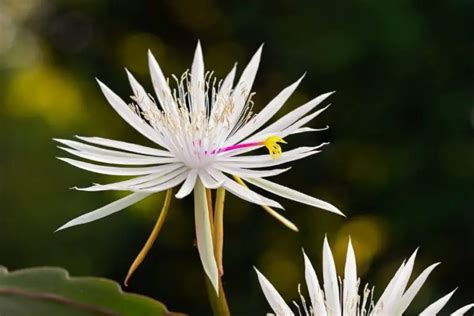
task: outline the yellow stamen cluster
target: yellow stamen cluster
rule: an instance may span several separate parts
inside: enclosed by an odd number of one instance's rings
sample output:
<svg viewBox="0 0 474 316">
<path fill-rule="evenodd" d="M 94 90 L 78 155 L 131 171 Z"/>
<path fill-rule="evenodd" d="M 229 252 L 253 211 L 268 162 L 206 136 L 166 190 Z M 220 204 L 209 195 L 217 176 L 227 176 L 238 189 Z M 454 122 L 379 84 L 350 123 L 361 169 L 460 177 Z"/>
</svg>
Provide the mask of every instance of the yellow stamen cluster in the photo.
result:
<svg viewBox="0 0 474 316">
<path fill-rule="evenodd" d="M 270 155 L 272 159 L 277 159 L 281 156 L 282 152 L 282 148 L 281 147 L 278 143 L 282 143 L 286 144 L 287 143 L 283 138 L 274 135 L 267 137 L 264 142 L 264 144 L 268 150 Z"/>
</svg>

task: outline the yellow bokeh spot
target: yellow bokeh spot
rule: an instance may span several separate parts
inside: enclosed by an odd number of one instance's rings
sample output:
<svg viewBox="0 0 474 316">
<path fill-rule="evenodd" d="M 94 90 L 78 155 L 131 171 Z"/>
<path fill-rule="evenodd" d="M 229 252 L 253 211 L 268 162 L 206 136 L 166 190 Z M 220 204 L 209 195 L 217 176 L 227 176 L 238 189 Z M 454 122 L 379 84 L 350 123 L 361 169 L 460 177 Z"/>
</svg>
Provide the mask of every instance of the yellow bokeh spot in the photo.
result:
<svg viewBox="0 0 474 316">
<path fill-rule="evenodd" d="M 297 284 L 300 279 L 301 272 L 299 264 L 300 262 L 291 258 L 279 251 L 266 251 L 259 260 L 258 268 L 273 285 L 277 288 L 279 293 L 285 297 L 290 297 L 295 294 Z"/>
<path fill-rule="evenodd" d="M 6 84 L 6 111 L 14 115 L 27 117 L 36 116 L 40 116 L 51 125 L 54 127 L 63 127 L 80 118 L 82 106 L 82 98 L 80 92 L 76 87 L 74 80 L 65 72 L 57 68 L 46 65 L 43 65 L 32 68 L 25 69 L 14 74 L 12 79 Z"/>
<path fill-rule="evenodd" d="M 360 216 L 351 220 L 341 227 L 337 234 L 333 251 L 338 268 L 338 271 L 343 271 L 343 264 L 345 261 L 347 249 L 348 239 L 350 236 L 352 242 L 356 257 L 358 271 L 362 274 L 366 272 L 375 256 L 377 256 L 383 249 L 386 243 L 385 234 L 386 236 L 386 228 L 384 223 L 379 219 L 373 216 Z"/>
<path fill-rule="evenodd" d="M 133 33 L 124 37 L 119 44 L 117 52 L 120 64 L 124 65 L 133 72 L 144 75 L 148 73 L 147 50 L 151 50 L 153 54 L 158 61 L 163 60 L 165 47 L 160 39 L 154 35 L 146 33 Z"/>
<path fill-rule="evenodd" d="M 268 150 L 270 155 L 272 159 L 276 159 L 281 157 L 282 151 L 281 146 L 277 143 L 282 143 L 286 144 L 287 143 L 283 138 L 273 135 L 268 137 L 264 140 L 264 144 Z"/>
</svg>

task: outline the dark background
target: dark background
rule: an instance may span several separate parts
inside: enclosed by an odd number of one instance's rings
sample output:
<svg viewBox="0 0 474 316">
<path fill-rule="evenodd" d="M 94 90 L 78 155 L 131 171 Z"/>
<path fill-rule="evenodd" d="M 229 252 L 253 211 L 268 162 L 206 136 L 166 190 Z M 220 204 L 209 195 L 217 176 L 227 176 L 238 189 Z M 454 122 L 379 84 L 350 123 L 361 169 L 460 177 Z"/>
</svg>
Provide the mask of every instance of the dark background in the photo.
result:
<svg viewBox="0 0 474 316">
<path fill-rule="evenodd" d="M 151 92 L 145 52 L 150 47 L 167 75 L 181 73 L 190 66 L 197 39 L 201 39 L 207 69 L 213 69 L 222 78 L 237 60 L 240 72 L 261 43 L 265 43 L 262 61 L 254 88 L 256 108 L 260 108 L 281 90 L 307 71 L 303 83 L 285 107 L 283 113 L 319 94 L 337 89 L 330 101 L 333 105 L 312 123 L 313 127 L 331 126 L 330 131 L 292 136 L 286 148 L 328 141 L 332 144 L 317 156 L 293 163 L 293 169 L 277 181 L 331 202 L 348 215 L 347 219 L 285 200 L 286 215 L 300 227 L 300 234 L 291 232 L 255 206 L 228 195 L 225 218 L 224 280 L 233 315 L 260 315 L 269 310 L 252 267 L 256 265 L 288 300 L 297 298 L 297 284 L 303 281 L 302 246 L 320 273 L 322 240 L 327 233 L 341 273 L 349 233 L 353 237 L 362 284 L 375 284 L 378 296 L 403 259 L 421 246 L 415 269 L 417 273 L 433 262 L 442 261 L 411 306 L 413 314 L 459 285 L 459 289 L 444 314 L 474 299 L 473 205 L 474 153 L 473 140 L 474 2 L 470 0 L 434 1 L 387 1 L 365 0 L 339 1 L 188 1 L 0 0 L 0 263 L 12 269 L 41 265 L 65 266 L 73 275 L 103 276 L 120 281 L 151 230 L 163 197 L 160 193 L 107 219 L 53 234 L 54 230 L 70 219 L 119 198 L 118 192 L 93 193 L 72 191 L 67 188 L 114 180 L 69 166 L 53 158 L 62 155 L 53 142 L 52 137 L 70 138 L 79 135 L 107 137 L 151 145 L 115 114 L 100 93 L 93 77 L 99 77 L 124 98 L 131 94 L 123 67 L 128 67 Z M 155 246 L 131 282 L 130 290 L 162 300 L 170 309 L 198 315 L 210 315 L 200 261 L 193 245 L 194 231 L 192 198 L 173 202 L 169 217 Z"/>
</svg>

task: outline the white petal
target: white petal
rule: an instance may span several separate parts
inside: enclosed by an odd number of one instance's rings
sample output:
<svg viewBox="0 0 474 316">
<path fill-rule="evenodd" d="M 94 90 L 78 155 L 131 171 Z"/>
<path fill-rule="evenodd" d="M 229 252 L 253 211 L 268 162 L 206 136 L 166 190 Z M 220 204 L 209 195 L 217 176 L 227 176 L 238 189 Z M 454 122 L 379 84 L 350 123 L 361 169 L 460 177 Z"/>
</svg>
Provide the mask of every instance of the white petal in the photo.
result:
<svg viewBox="0 0 474 316">
<path fill-rule="evenodd" d="M 230 94 L 235 76 L 236 70 L 236 66 L 235 64 L 222 83 L 216 97 L 216 102 L 211 112 L 211 117 L 213 113 L 214 113 L 223 106 L 229 101 Z"/>
<path fill-rule="evenodd" d="M 282 91 L 270 102 L 253 118 L 244 126 L 235 133 L 226 143 L 231 144 L 240 142 L 243 139 L 250 135 L 257 130 L 272 118 L 282 107 L 291 95 L 295 90 L 303 78 L 304 75 L 294 83 L 286 88 Z"/>
<path fill-rule="evenodd" d="M 137 177 L 127 180 L 111 183 L 103 185 L 99 184 L 96 184 L 90 187 L 84 188 L 75 188 L 82 191 L 95 191 L 118 190 L 131 191 L 134 186 L 138 185 L 161 178 L 162 176 L 179 168 L 183 168 L 183 164 L 168 164 L 170 165 L 160 166 L 161 170 L 158 172 L 139 177 Z"/>
<path fill-rule="evenodd" d="M 290 316 L 294 315 L 294 314 L 281 296 L 269 281 L 255 268 L 261 288 L 270 306 L 274 312 L 278 316 Z"/>
<path fill-rule="evenodd" d="M 133 92 L 135 96 L 135 100 L 134 100 L 145 113 L 149 113 L 155 109 L 157 109 L 157 105 L 152 101 L 145 90 L 130 72 L 126 69 L 127 76 Z"/>
<path fill-rule="evenodd" d="M 103 83 L 99 80 L 97 80 L 102 91 L 109 103 L 122 118 L 130 125 L 143 135 L 149 139 L 162 147 L 166 147 L 164 143 L 158 133 L 132 111 L 124 101 Z"/>
<path fill-rule="evenodd" d="M 216 181 L 206 170 L 200 169 L 199 172 L 199 176 L 203 184 L 206 188 L 212 189 L 216 189 L 222 186 L 223 185 L 223 181 Z"/>
<path fill-rule="evenodd" d="M 323 209 L 344 216 L 344 214 L 335 207 L 328 203 L 305 194 L 276 183 L 264 179 L 252 178 L 254 179 L 246 178 L 245 180 L 250 183 L 261 188 L 270 192 L 288 199 L 296 201 L 305 204 Z"/>
<path fill-rule="evenodd" d="M 245 200 L 258 205 L 265 205 L 282 209 L 284 208 L 277 202 L 267 198 L 247 188 L 242 186 L 236 182 L 226 176 L 219 171 L 210 169 L 209 172 L 217 181 L 222 181 L 224 186 L 228 191 L 237 196 Z"/>
<path fill-rule="evenodd" d="M 330 92 L 319 96 L 310 101 L 287 114 L 257 134 L 259 135 L 267 133 L 274 133 L 282 130 L 286 128 L 295 122 L 309 112 L 323 101 L 332 94 L 335 92 Z"/>
<path fill-rule="evenodd" d="M 463 307 L 462 307 L 451 314 L 451 316 L 462 316 L 473 307 L 474 307 L 474 304 L 470 304 Z"/>
<path fill-rule="evenodd" d="M 134 153 L 115 150 L 107 149 L 87 144 L 76 141 L 64 139 L 59 139 L 55 138 L 53 140 L 69 147 L 76 150 L 87 153 L 100 154 L 116 157 L 131 158 L 143 158 L 166 157 L 172 157 L 171 155 L 165 156 L 161 156 L 145 154 L 140 154 Z"/>
<path fill-rule="evenodd" d="M 293 134 L 297 131 L 303 126 L 311 121 L 320 114 L 327 109 L 330 105 L 327 106 L 309 115 L 304 117 L 285 129 L 280 133 L 281 137 L 285 137 L 289 135 Z"/>
<path fill-rule="evenodd" d="M 137 192 L 129 195 L 125 197 L 93 211 L 80 216 L 68 222 L 56 230 L 57 231 L 65 229 L 70 227 L 87 223 L 100 219 L 122 210 L 126 208 L 131 205 L 136 203 L 150 195 L 152 193 Z"/>
<path fill-rule="evenodd" d="M 302 127 L 297 129 L 290 134 L 292 135 L 303 133 L 312 132 L 324 131 L 329 129 L 329 126 L 324 127 L 326 128 L 318 128 Z"/>
<path fill-rule="evenodd" d="M 90 143 L 107 147 L 114 148 L 136 153 L 147 155 L 155 156 L 174 157 L 171 153 L 167 151 L 135 144 L 126 142 L 109 139 L 97 137 L 90 137 L 76 136 L 77 138 L 89 143 Z"/>
<path fill-rule="evenodd" d="M 383 304 L 384 306 L 384 313 L 393 314 L 396 310 L 398 306 L 397 306 L 405 290 L 413 270 L 413 268 L 416 256 L 418 250 L 416 250 L 411 256 L 405 265 L 403 269 L 390 291 L 390 293 L 386 298 Z"/>
<path fill-rule="evenodd" d="M 435 263 L 425 269 L 412 283 L 408 289 L 407 289 L 398 303 L 396 315 L 402 315 L 406 310 L 413 300 L 414 298 L 421 288 L 430 274 L 439 263 Z"/>
<path fill-rule="evenodd" d="M 178 160 L 176 158 L 166 157 L 150 157 L 138 156 L 133 158 L 131 157 L 120 157 L 102 154 L 93 153 L 80 151 L 59 146 L 59 148 L 76 156 L 86 159 L 94 161 L 99 162 L 110 164 L 133 165 L 153 165 L 169 163 L 177 162 Z"/>
<path fill-rule="evenodd" d="M 162 175 L 161 176 L 147 182 L 131 186 L 128 188 L 133 191 L 149 190 L 154 191 L 163 191 L 162 187 L 165 186 L 167 190 L 168 188 L 173 187 L 177 185 L 186 179 L 188 172 L 189 174 L 189 169 L 186 167 L 182 167 Z M 167 185 L 171 183 L 174 185 Z"/>
<path fill-rule="evenodd" d="M 262 48 L 264 46 L 260 46 L 260 47 L 251 59 L 249 63 L 243 72 L 232 94 L 234 109 L 231 116 L 230 120 L 230 129 L 227 131 L 230 132 L 238 121 L 249 96 L 251 92 L 252 86 L 259 66 Z"/>
<path fill-rule="evenodd" d="M 219 291 L 219 279 L 217 266 L 214 254 L 208 206 L 205 189 L 200 180 L 198 180 L 195 185 L 194 192 L 195 220 L 197 245 L 200 257 L 204 270 L 214 288 L 217 294 Z"/>
<path fill-rule="evenodd" d="M 187 172 L 183 172 L 178 175 L 172 179 L 167 181 L 164 181 L 161 183 L 151 187 L 143 189 L 138 189 L 134 191 L 150 192 L 155 193 L 155 192 L 159 192 L 173 188 L 177 186 L 183 182 L 187 177 Z"/>
<path fill-rule="evenodd" d="M 232 167 L 227 166 L 224 164 L 219 164 L 217 163 L 213 165 L 217 169 L 221 171 L 232 175 L 236 175 L 240 177 L 250 177 L 254 178 L 261 177 L 269 177 L 278 175 L 283 173 L 291 169 L 291 167 L 283 169 L 260 170 L 256 170 Z"/>
<path fill-rule="evenodd" d="M 325 237 L 324 241 L 323 250 L 323 269 L 324 291 L 326 295 L 326 304 L 327 310 L 330 315 L 341 315 L 341 309 L 339 297 L 339 291 L 337 274 L 333 256 L 326 237 Z"/>
<path fill-rule="evenodd" d="M 225 157 L 219 158 L 219 162 L 231 166 L 238 167 L 243 166 L 247 168 L 251 168 L 270 167 L 279 165 L 304 158 L 321 152 L 317 150 L 312 150 L 317 147 L 300 147 L 293 150 L 283 152 L 281 156 L 277 159 L 273 159 L 269 154 L 261 155 L 241 156 L 237 156 Z"/>
<path fill-rule="evenodd" d="M 175 196 L 175 197 L 179 199 L 183 198 L 191 193 L 195 185 L 196 180 L 197 176 L 198 173 L 196 169 L 192 169 L 187 176 L 187 177 L 180 189 Z"/>
<path fill-rule="evenodd" d="M 384 306 L 387 299 L 391 294 L 392 290 L 394 287 L 398 279 L 403 272 L 405 266 L 405 262 L 403 262 L 392 278 L 382 294 L 379 299 L 375 305 L 374 310 L 376 315 L 377 315 L 385 310 Z"/>
<path fill-rule="evenodd" d="M 204 91 L 205 87 L 204 76 L 204 64 L 201 46 L 199 41 L 198 41 L 192 65 L 191 72 L 191 89 L 190 91 L 192 100 L 191 105 L 191 110 L 200 112 L 205 110 L 205 106 Z"/>
<path fill-rule="evenodd" d="M 312 151 L 307 151 L 285 155 L 284 152 L 280 158 L 274 159 L 269 155 L 265 155 L 245 156 L 248 157 L 255 157 L 254 161 L 243 162 L 235 161 L 235 162 L 230 159 L 222 164 L 231 167 L 241 167 L 241 166 L 249 168 L 262 168 L 273 167 L 284 164 L 294 161 L 302 159 L 320 153 L 321 151 L 316 150 Z"/>
<path fill-rule="evenodd" d="M 158 63 L 149 49 L 148 56 L 149 68 L 153 86 L 159 102 L 164 110 L 175 114 L 177 113 L 176 104 L 172 96 L 171 91 L 167 82 Z"/>
<path fill-rule="evenodd" d="M 123 176 L 132 175 L 142 175 L 149 174 L 161 171 L 164 165 L 151 167 L 137 167 L 133 168 L 123 167 L 114 167 L 97 165 L 76 160 L 68 158 L 57 157 L 58 159 L 68 163 L 81 169 L 101 174 L 114 175 L 125 175 Z"/>
<path fill-rule="evenodd" d="M 456 289 L 451 292 L 436 301 L 430 305 L 424 310 L 420 313 L 420 316 L 435 316 L 446 304 L 452 296 L 456 290 Z"/>
<path fill-rule="evenodd" d="M 351 316 L 356 314 L 356 310 L 358 301 L 358 295 L 357 293 L 358 289 L 357 272 L 355 254 L 352 245 L 351 239 L 349 239 L 346 257 L 344 277 L 343 290 L 343 316 Z"/>
<path fill-rule="evenodd" d="M 327 314 L 326 309 L 324 303 L 324 294 L 321 289 L 319 283 L 316 273 L 309 259 L 303 250 L 304 259 L 305 275 L 305 280 L 307 285 L 308 291 L 313 309 L 316 315 L 321 316 L 326 316 Z"/>
</svg>

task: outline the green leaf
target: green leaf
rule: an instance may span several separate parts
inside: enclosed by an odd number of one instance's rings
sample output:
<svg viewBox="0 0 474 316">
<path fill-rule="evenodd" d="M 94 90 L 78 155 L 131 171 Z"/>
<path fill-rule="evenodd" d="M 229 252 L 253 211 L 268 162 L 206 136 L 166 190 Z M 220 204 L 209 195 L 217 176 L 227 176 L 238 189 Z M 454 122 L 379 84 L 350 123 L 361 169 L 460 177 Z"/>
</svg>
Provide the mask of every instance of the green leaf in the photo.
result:
<svg viewBox="0 0 474 316">
<path fill-rule="evenodd" d="M 54 315 L 81 316 L 115 316 L 122 315 L 159 316 L 163 315 L 170 316 L 179 314 L 169 312 L 163 304 L 148 297 L 123 292 L 117 283 L 108 279 L 92 277 L 70 277 L 67 271 L 61 268 L 51 267 L 36 267 L 10 272 L 5 268 L 0 266 L 0 316 L 50 316 Z"/>
</svg>

